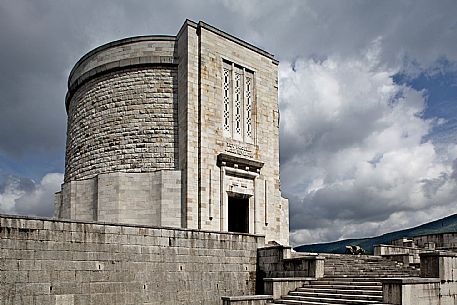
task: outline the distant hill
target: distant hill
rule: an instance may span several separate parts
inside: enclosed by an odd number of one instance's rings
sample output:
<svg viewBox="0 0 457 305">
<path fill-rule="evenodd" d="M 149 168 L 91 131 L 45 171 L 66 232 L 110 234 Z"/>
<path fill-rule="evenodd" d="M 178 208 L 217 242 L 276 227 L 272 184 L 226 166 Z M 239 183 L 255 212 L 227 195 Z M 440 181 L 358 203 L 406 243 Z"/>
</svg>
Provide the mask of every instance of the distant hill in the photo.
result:
<svg viewBox="0 0 457 305">
<path fill-rule="evenodd" d="M 384 234 L 376 237 L 356 239 L 347 239 L 334 242 L 303 245 L 293 248 L 298 252 L 336 253 L 345 253 L 345 245 L 358 245 L 369 252 L 373 254 L 373 246 L 377 244 L 388 244 L 393 240 L 399 239 L 405 237 L 412 237 L 422 235 L 441 233 L 453 233 L 457 232 L 457 213 L 435 221 L 434 221 L 412 228 Z"/>
</svg>

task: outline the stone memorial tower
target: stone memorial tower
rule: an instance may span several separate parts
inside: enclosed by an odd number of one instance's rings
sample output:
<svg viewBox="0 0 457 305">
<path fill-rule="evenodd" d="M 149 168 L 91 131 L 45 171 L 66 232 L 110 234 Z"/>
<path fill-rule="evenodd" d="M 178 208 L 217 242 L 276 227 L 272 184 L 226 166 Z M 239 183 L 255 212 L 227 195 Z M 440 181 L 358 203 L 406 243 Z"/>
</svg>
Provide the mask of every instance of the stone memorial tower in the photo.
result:
<svg viewBox="0 0 457 305">
<path fill-rule="evenodd" d="M 81 58 L 70 73 L 66 101 L 68 118 L 65 175 L 61 191 L 56 194 L 55 216 L 61 218 L 233 232 L 265 235 L 267 240 L 288 244 L 288 201 L 281 197 L 279 174 L 279 130 L 277 62 L 271 54 L 203 22 L 197 23 L 187 20 L 176 36 L 145 36 L 128 38 L 106 44 L 93 50 Z"/>
</svg>

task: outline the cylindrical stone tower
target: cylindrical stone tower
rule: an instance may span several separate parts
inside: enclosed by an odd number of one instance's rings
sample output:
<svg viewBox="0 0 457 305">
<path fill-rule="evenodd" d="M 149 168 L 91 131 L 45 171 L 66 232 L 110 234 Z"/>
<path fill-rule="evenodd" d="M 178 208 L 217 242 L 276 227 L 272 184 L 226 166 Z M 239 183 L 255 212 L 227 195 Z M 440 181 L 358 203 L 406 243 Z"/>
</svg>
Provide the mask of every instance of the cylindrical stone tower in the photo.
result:
<svg viewBox="0 0 457 305">
<path fill-rule="evenodd" d="M 178 156 L 177 139 L 177 68 L 174 63 L 175 37 L 159 36 L 145 36 L 125 39 L 107 44 L 92 51 L 85 56 L 76 64 L 69 77 L 69 89 L 66 99 L 68 118 L 65 172 L 65 182 L 92 178 L 99 174 L 116 172 L 135 173 L 142 173 L 165 169 L 177 169 Z"/>
<path fill-rule="evenodd" d="M 175 227 L 265 235 L 267 241 L 274 240 L 284 244 L 288 243 L 288 201 L 281 197 L 279 175 L 279 118 L 277 92 L 277 62 L 271 54 L 203 22 L 197 23 L 187 20 L 176 36 L 147 36 L 128 38 L 106 44 L 91 51 L 79 60 L 70 74 L 66 102 L 68 118 L 65 175 L 61 191 L 56 194 L 55 216 L 60 218 Z"/>
<path fill-rule="evenodd" d="M 80 59 L 71 72 L 68 84 L 69 89 L 66 98 L 66 107 L 68 116 L 65 175 L 58 217 L 158 225 L 180 226 L 181 175 L 178 169 L 177 66 L 175 57 L 176 45 L 176 36 L 143 36 L 124 39 L 106 44 L 93 50 Z M 168 202 L 166 211 L 161 209 L 162 202 Z M 168 188 L 168 192 L 162 192 L 165 184 Z"/>
</svg>

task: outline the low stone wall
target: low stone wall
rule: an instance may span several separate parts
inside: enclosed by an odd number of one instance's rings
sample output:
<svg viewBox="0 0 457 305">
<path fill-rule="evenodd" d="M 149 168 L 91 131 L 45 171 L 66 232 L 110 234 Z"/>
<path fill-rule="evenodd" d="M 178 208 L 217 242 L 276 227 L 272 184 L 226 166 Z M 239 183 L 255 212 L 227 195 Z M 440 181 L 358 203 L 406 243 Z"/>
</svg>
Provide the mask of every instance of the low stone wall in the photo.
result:
<svg viewBox="0 0 457 305">
<path fill-rule="evenodd" d="M 258 249 L 258 266 L 257 279 L 258 283 L 257 290 L 258 293 L 267 293 L 271 295 L 272 291 L 266 292 L 265 289 L 269 284 L 265 284 L 265 279 L 269 279 L 280 278 L 284 279 L 291 278 L 303 278 L 314 279 L 324 277 L 324 258 L 317 255 L 312 255 L 300 253 L 291 253 L 291 247 L 279 245 L 274 245 Z"/>
<path fill-rule="evenodd" d="M 440 305 L 440 280 L 437 278 L 397 278 L 393 279 L 383 279 L 383 302 L 395 305 L 415 305 L 417 304 Z"/>
<path fill-rule="evenodd" d="M 427 253 L 420 253 L 421 277 L 411 278 L 401 278 L 383 279 L 383 302 L 388 304 L 399 305 L 407 305 L 426 304 L 433 305 L 456 304 L 457 296 L 457 254 L 450 252 L 437 252 Z"/>
<path fill-rule="evenodd" d="M 388 245 L 380 244 L 374 246 L 374 255 L 378 256 L 382 256 L 386 258 L 407 264 L 420 264 L 420 254 L 423 253 L 433 252 L 434 251 L 422 248 L 407 247 L 396 245 Z"/>
<path fill-rule="evenodd" d="M 221 296 L 247 295 L 255 293 L 257 247 L 264 244 L 264 236 L 241 234 L 235 234 L 179 229 L 110 224 L 104 223 L 54 220 L 42 218 L 30 218 L 0 215 L 0 305 L 21 304 L 45 305 L 120 304 L 174 304 L 221 304 Z"/>
<path fill-rule="evenodd" d="M 448 249 L 452 250 L 457 248 L 457 233 L 443 233 L 439 234 L 431 234 L 420 236 L 414 237 L 413 239 L 415 244 L 420 247 L 425 247 L 426 244 L 430 243 L 434 243 L 436 247 L 437 248 L 444 249 Z"/>
<path fill-rule="evenodd" d="M 229 297 L 222 297 L 222 299 L 223 305 L 264 305 L 273 301 L 273 297 L 270 295 L 255 295 L 251 296 L 247 296 Z"/>
<path fill-rule="evenodd" d="M 298 288 L 311 283 L 311 282 L 317 278 L 309 278 L 293 277 L 291 278 L 264 278 L 264 293 L 268 294 L 273 296 L 273 299 L 278 299 L 288 294 L 289 292 L 294 291 Z"/>
</svg>

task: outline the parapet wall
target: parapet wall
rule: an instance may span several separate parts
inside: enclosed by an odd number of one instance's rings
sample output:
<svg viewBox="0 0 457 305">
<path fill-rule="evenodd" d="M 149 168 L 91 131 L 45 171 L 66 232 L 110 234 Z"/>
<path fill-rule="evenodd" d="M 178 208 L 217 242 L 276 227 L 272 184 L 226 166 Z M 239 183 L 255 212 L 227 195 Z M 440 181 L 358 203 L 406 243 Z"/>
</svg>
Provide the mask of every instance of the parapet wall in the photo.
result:
<svg viewBox="0 0 457 305">
<path fill-rule="evenodd" d="M 258 246 L 265 243 L 264 236 L 241 234 L 234 234 L 191 230 L 73 221 L 65 221 L 40 218 L 31 218 L 0 215 L 0 305 L 19 304 L 51 304 L 55 305 L 74 304 L 193 304 L 220 304 L 222 296 L 255 294 L 256 255 Z"/>
<path fill-rule="evenodd" d="M 415 244 L 420 247 L 424 247 L 429 243 L 434 243 L 436 248 L 447 249 L 457 249 L 457 233 L 442 233 L 440 234 L 431 234 L 419 236 L 413 238 Z"/>
</svg>

